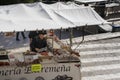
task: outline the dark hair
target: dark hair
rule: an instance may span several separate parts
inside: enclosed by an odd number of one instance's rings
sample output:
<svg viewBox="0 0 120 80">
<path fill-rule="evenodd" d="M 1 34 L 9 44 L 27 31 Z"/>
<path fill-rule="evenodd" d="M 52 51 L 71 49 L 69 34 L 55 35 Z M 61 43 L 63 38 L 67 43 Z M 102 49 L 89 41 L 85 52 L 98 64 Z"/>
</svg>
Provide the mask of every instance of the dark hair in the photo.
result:
<svg viewBox="0 0 120 80">
<path fill-rule="evenodd" d="M 39 34 L 44 34 L 42 35 L 46 34 L 46 31 L 39 31 L 38 35 Z"/>
</svg>

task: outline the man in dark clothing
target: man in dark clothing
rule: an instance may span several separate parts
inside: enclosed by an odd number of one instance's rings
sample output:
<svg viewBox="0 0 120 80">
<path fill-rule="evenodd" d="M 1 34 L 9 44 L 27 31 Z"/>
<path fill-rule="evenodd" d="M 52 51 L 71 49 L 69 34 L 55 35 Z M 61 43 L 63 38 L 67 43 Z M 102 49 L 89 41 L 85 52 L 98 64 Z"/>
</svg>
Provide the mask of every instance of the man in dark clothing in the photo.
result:
<svg viewBox="0 0 120 80">
<path fill-rule="evenodd" d="M 35 51 L 32 45 L 33 45 L 32 40 L 33 42 L 34 37 L 35 39 L 37 35 L 38 37 L 38 32 L 36 31 L 30 31 L 28 36 L 30 41 L 30 49 L 31 51 Z"/>
<path fill-rule="evenodd" d="M 38 32 L 36 31 L 30 31 L 28 37 L 31 39 L 35 38 L 34 37 L 38 36 Z"/>
<path fill-rule="evenodd" d="M 39 33 L 39 35 L 37 37 L 33 38 L 32 42 L 31 43 L 31 47 L 32 49 L 31 50 L 35 52 L 39 52 L 40 50 L 41 49 L 47 47 L 47 42 L 45 38 L 44 39 L 44 34 L 43 33 Z"/>
<path fill-rule="evenodd" d="M 32 39 L 39 35 L 39 33 L 47 34 L 46 33 L 46 31 L 30 31 L 28 36 L 31 40 Z"/>
<path fill-rule="evenodd" d="M 33 41 L 32 43 L 33 39 L 35 43 L 35 39 L 39 34 L 40 33 L 44 33 L 45 34 L 47 32 L 43 31 L 30 31 L 28 36 L 30 40 L 30 49 L 31 51 L 35 51 L 33 47 Z"/>
</svg>

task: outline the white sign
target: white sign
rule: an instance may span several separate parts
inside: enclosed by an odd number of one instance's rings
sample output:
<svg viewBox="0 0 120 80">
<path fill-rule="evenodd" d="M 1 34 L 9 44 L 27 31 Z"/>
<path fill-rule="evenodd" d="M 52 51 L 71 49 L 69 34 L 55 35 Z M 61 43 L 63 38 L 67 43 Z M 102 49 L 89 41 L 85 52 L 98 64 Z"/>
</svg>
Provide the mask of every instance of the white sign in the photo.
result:
<svg viewBox="0 0 120 80">
<path fill-rule="evenodd" d="M 42 64 L 42 68 L 41 71 L 35 72 L 32 71 L 31 66 L 21 67 L 9 67 L 11 66 L 7 67 L 3 67 L 5 68 L 1 67 L 0 70 L 0 80 L 61 80 L 59 79 L 66 80 L 80 80 L 80 70 L 79 63 L 56 63 L 52 64 Z"/>
</svg>

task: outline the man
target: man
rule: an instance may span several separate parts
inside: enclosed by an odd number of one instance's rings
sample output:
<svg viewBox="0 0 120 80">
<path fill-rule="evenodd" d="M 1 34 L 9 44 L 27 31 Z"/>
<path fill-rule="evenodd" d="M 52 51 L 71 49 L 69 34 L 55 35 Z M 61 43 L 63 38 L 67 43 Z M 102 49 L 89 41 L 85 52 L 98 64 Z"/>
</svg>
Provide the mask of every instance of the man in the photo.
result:
<svg viewBox="0 0 120 80">
<path fill-rule="evenodd" d="M 59 38 L 55 35 L 54 30 L 50 29 L 47 34 L 47 36 L 52 38 L 56 41 L 59 41 Z"/>
<path fill-rule="evenodd" d="M 32 49 L 31 50 L 35 52 L 38 52 L 43 48 L 47 47 L 47 42 L 45 38 L 44 37 L 44 33 L 40 32 L 38 36 L 34 38 L 33 39 L 31 43 L 31 47 Z"/>
<path fill-rule="evenodd" d="M 36 31 L 30 31 L 28 35 L 30 42 L 30 50 L 33 51 L 35 51 L 33 49 L 35 48 L 32 48 L 32 42 L 34 38 L 36 38 L 37 35 L 38 37 L 38 32 Z"/>
</svg>

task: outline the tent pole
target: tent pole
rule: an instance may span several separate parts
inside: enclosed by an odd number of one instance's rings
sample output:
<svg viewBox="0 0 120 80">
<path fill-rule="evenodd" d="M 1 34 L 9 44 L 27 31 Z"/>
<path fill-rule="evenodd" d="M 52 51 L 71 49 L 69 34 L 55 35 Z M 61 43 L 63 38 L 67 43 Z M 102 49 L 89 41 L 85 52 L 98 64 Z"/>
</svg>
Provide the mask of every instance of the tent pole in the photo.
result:
<svg viewBox="0 0 120 80">
<path fill-rule="evenodd" d="M 69 50 L 70 54 L 69 58 L 70 56 L 69 61 L 70 62 L 71 61 L 72 51 L 72 39 L 73 35 L 72 28 L 69 28 L 70 36 L 69 35 L 70 45 L 70 46 Z"/>
<path fill-rule="evenodd" d="M 79 47 L 82 42 L 83 44 L 85 33 L 85 27 L 87 27 L 87 23 L 86 26 L 82 26 L 82 38 L 81 42 L 77 45 L 78 46 L 73 49 L 75 50 Z"/>
<path fill-rule="evenodd" d="M 62 30 L 62 26 L 60 30 L 60 34 L 59 37 L 61 41 Z"/>
<path fill-rule="evenodd" d="M 70 34 L 70 50 L 71 52 L 71 48 L 73 44 L 72 44 L 73 32 L 72 28 L 69 28 Z"/>
<path fill-rule="evenodd" d="M 54 55 L 54 41 L 52 36 L 52 52 Z"/>
</svg>

